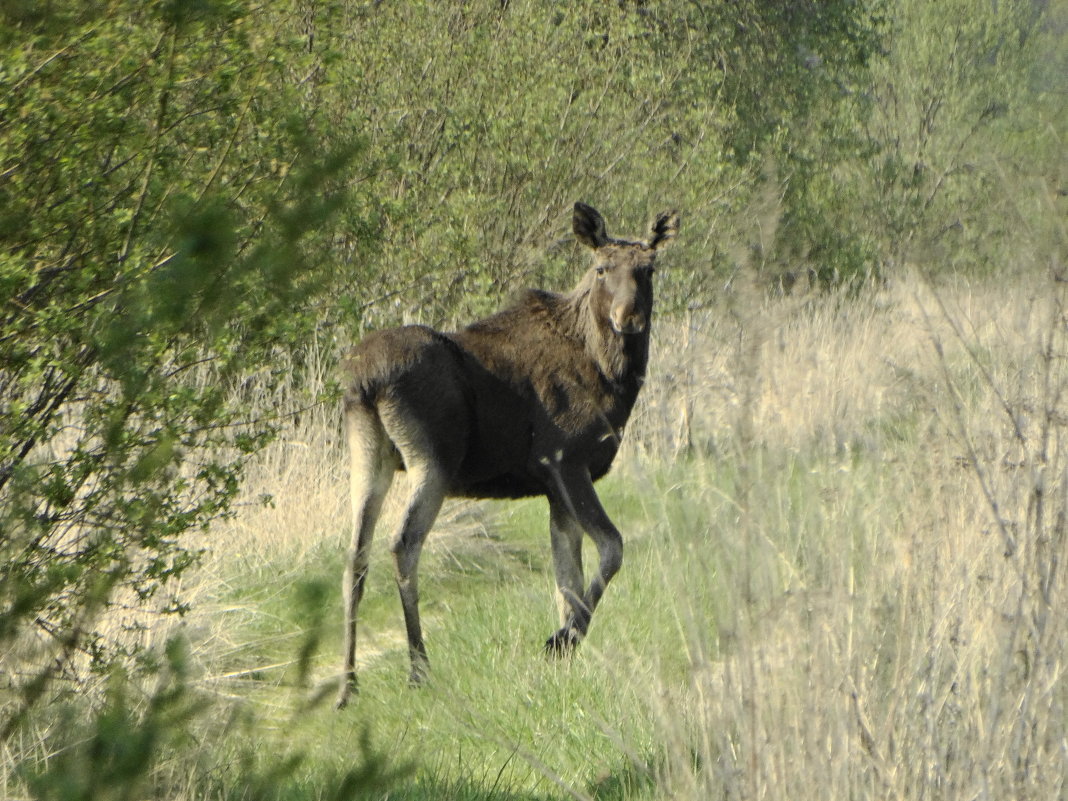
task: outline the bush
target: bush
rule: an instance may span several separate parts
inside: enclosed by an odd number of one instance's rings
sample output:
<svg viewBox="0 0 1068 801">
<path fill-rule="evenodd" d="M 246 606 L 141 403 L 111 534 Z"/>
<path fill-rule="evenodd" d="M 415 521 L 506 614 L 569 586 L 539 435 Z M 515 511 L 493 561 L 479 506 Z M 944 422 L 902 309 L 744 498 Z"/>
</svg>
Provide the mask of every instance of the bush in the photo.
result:
<svg viewBox="0 0 1068 801">
<path fill-rule="evenodd" d="M 242 462 L 269 438 L 281 419 L 249 419 L 241 402 L 245 385 L 271 386 L 276 353 L 308 337 L 316 322 L 314 302 L 334 292 L 333 275 L 316 267 L 338 224 L 336 209 L 351 196 L 349 177 L 367 164 L 364 147 L 337 137 L 324 148 L 315 133 L 315 114 L 300 115 L 301 91 L 292 74 L 305 60 L 286 11 L 271 12 L 275 27 L 253 22 L 250 7 L 238 2 L 188 4 L 132 2 L 54 16 L 23 13 L 4 27 L 0 146 L 4 158 L 0 188 L 0 277 L 7 302 L 0 311 L 0 510 L 0 642 L 4 670 L 22 690 L 12 720 L 33 704 L 46 678 L 72 669 L 81 654 L 104 666 L 118 653 L 138 650 L 141 642 L 107 635 L 97 623 L 102 610 L 117 605 L 181 613 L 183 601 L 165 591 L 196 559 L 182 537 L 226 512 L 239 486 Z M 374 239 L 369 228 L 349 237 L 362 249 Z"/>
</svg>

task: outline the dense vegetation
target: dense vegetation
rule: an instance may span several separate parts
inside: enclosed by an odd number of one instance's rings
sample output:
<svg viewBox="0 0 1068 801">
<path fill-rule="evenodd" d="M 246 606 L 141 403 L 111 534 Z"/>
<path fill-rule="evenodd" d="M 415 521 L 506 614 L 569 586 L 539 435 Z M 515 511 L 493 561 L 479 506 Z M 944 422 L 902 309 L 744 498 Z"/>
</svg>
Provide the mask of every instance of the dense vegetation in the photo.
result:
<svg viewBox="0 0 1068 801">
<path fill-rule="evenodd" d="M 744 284 L 772 294 L 801 287 L 856 296 L 910 275 L 1006 281 L 1037 269 L 1064 269 L 1066 12 L 1040 0 L 997 2 L 898 0 L 710 3 L 584 0 L 563 4 L 500 0 L 469 3 L 203 0 L 42 3 L 0 2 L 0 648 L 0 745 L 22 768 L 17 780 L 43 797 L 128 797 L 159 775 L 157 762 L 204 713 L 203 700 L 189 694 L 183 646 L 154 647 L 152 632 L 162 618 L 186 615 L 192 601 L 183 591 L 207 539 L 197 533 L 233 513 L 250 459 L 333 395 L 326 373 L 338 347 L 373 326 L 413 319 L 444 326 L 496 306 L 523 285 L 566 287 L 576 271 L 566 210 L 585 199 L 638 230 L 653 210 L 679 208 L 684 229 L 659 292 L 664 310 L 697 314 Z M 61 749 L 56 698 L 100 710 L 87 750 Z M 245 753 L 239 786 L 218 786 L 217 795 L 266 795 L 294 766 L 261 764 Z M 357 769 L 335 776 L 339 796 L 392 776 L 370 750 Z M 300 595 L 309 622 L 321 621 L 322 593 L 312 581 Z M 312 623 L 299 664 L 308 672 L 318 643 Z"/>
</svg>

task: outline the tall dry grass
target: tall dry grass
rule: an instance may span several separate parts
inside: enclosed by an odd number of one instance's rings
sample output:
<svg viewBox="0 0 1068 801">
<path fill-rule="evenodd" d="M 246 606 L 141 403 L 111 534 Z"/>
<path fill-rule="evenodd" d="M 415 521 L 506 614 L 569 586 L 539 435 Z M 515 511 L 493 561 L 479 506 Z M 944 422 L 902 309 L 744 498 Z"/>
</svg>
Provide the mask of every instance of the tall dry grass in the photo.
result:
<svg viewBox="0 0 1068 801">
<path fill-rule="evenodd" d="M 694 448 L 734 462 L 739 475 L 730 492 L 737 526 L 727 533 L 758 555 L 735 576 L 738 605 L 711 635 L 687 600 L 674 600 L 676 614 L 687 633 L 691 670 L 682 686 L 664 683 L 649 701 L 668 753 L 663 786 L 674 798 L 1065 798 L 1068 769 L 1068 688 L 1064 674 L 1068 644 L 1061 562 L 1065 554 L 1068 487 L 1064 447 L 1068 346 L 1068 286 L 1058 272 L 1006 282 L 938 287 L 913 276 L 870 298 L 789 298 L 768 303 L 739 298 L 663 339 L 641 426 L 642 442 L 671 440 L 676 451 Z M 823 572 L 784 569 L 749 596 L 769 551 L 762 545 L 783 541 L 761 509 L 775 493 L 759 463 L 768 452 L 800 454 L 802 462 L 853 475 L 826 481 L 828 496 L 814 501 L 811 549 L 830 566 Z"/>
</svg>

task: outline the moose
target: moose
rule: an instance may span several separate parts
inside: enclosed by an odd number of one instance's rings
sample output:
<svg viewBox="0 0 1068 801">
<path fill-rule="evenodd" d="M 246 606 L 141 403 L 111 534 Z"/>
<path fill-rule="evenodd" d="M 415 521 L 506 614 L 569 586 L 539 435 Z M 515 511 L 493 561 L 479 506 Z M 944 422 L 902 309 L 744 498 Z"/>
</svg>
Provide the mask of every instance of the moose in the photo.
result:
<svg viewBox="0 0 1068 801">
<path fill-rule="evenodd" d="M 544 645 L 549 654 L 566 655 L 586 636 L 592 614 L 622 560 L 622 537 L 602 507 L 592 484 L 609 470 L 645 376 L 649 352 L 655 261 L 658 250 L 675 237 L 680 219 L 675 211 L 656 216 L 648 242 L 609 238 L 601 213 L 586 204 L 575 203 L 572 222 L 576 239 L 592 251 L 592 266 L 569 294 L 529 289 L 513 306 L 455 332 L 443 333 L 418 324 L 372 332 L 348 353 L 342 365 L 345 374 L 344 419 L 350 454 L 353 537 L 345 568 L 343 676 L 336 706 L 344 707 L 357 685 L 355 661 L 357 614 L 368 571 L 370 545 L 383 502 L 397 470 L 408 473 L 407 506 L 391 547 L 408 640 L 411 684 L 424 680 L 429 665 L 419 617 L 417 569 L 423 543 L 446 497 L 491 498 L 547 497 L 550 513 L 550 534 L 561 626 Z M 594 541 L 600 562 L 588 586 L 584 586 L 582 532 Z"/>
</svg>

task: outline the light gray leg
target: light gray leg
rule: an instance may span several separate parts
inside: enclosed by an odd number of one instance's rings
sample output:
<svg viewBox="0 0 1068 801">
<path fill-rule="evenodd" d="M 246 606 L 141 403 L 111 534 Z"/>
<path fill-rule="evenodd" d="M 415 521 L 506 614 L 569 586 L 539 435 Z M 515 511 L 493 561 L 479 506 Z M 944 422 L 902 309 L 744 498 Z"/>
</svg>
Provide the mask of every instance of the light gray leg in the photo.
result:
<svg viewBox="0 0 1068 801">
<path fill-rule="evenodd" d="M 346 428 L 350 451 L 350 488 L 353 520 L 352 537 L 343 580 L 344 619 L 343 672 L 336 704 L 337 709 L 344 707 L 357 687 L 355 662 L 357 617 L 359 604 L 363 596 L 373 535 L 383 502 L 392 481 L 396 466 L 394 460 L 389 458 L 388 442 L 373 413 L 361 407 L 346 410 Z"/>
<path fill-rule="evenodd" d="M 410 483 L 408 506 L 401 528 L 392 546 L 398 587 L 405 620 L 411 665 L 410 682 L 417 686 L 424 678 L 428 669 L 428 660 L 421 627 L 418 605 L 418 563 L 425 539 L 440 509 L 445 496 L 445 486 L 436 470 L 430 464 L 418 465 L 409 464 L 407 469 Z"/>
</svg>

